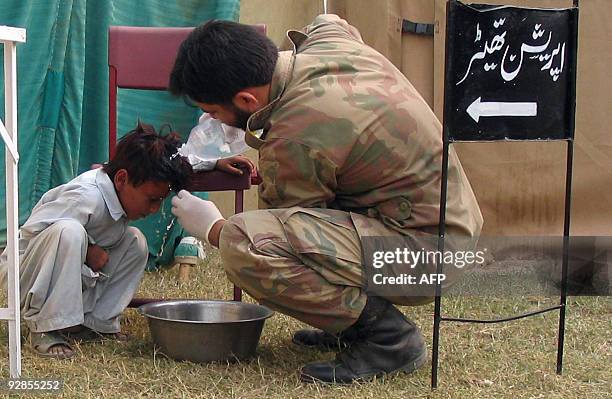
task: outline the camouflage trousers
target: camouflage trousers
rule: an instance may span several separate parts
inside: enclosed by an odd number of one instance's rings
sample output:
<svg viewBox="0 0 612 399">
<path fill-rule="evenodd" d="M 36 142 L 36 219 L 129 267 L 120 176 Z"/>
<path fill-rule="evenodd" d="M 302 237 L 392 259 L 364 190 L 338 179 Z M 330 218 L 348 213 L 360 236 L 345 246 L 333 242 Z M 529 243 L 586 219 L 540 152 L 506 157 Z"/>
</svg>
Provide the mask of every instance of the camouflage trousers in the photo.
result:
<svg viewBox="0 0 612 399">
<path fill-rule="evenodd" d="M 343 331 L 356 321 L 364 308 L 367 297 L 362 287 L 363 283 L 362 257 L 360 240 L 349 213 L 336 210 L 320 209 L 290 208 L 244 212 L 230 217 L 221 231 L 220 250 L 225 270 L 230 280 L 264 305 L 318 328 L 333 333 Z"/>
</svg>

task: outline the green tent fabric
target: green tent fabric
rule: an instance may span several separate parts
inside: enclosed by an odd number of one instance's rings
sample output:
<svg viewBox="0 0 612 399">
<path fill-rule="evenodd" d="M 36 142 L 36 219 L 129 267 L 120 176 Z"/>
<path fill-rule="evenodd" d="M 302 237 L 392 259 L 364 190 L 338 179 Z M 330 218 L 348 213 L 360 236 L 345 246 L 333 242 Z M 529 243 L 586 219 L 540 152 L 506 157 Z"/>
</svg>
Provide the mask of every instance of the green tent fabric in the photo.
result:
<svg viewBox="0 0 612 399">
<path fill-rule="evenodd" d="M 149 26 L 195 26 L 210 18 L 238 20 L 240 0 L 105 0 L 1 0 L 0 5 L 0 25 L 27 28 L 27 42 L 17 46 L 18 74 L 18 144 L 20 156 L 19 171 L 19 224 L 26 220 L 32 208 L 42 195 L 51 188 L 66 182 L 89 168 L 92 163 L 103 162 L 108 159 L 108 87 L 107 32 L 110 25 Z M 118 97 L 118 133 L 122 134 L 134 128 L 138 119 L 158 127 L 167 123 L 185 137 L 198 118 L 199 111 L 184 104 L 182 100 L 171 97 L 168 93 L 120 90 Z M 180 239 L 181 230 L 177 223 L 172 224 L 167 200 L 160 213 L 136 223 L 147 235 L 152 254 L 160 255 L 163 245 Z M 6 243 L 6 202 L 0 201 L 0 247 Z M 0 151 L 0 168 L 4 180 L 4 151 Z M 0 199 L 5 197 L 5 184 L 0 184 Z M 4 100 L 2 95 L 0 109 L 3 118 Z"/>
</svg>

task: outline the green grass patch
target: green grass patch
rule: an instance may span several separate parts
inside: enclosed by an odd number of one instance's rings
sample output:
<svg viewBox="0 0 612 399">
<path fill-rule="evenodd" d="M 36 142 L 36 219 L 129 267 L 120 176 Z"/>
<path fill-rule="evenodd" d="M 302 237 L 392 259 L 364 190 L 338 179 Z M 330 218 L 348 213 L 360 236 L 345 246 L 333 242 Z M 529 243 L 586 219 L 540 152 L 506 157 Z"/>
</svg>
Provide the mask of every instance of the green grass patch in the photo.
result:
<svg viewBox="0 0 612 399">
<path fill-rule="evenodd" d="M 570 298 L 567 319 L 564 371 L 562 377 L 555 374 L 558 311 L 508 323 L 489 325 L 443 323 L 442 330 L 439 376 L 439 389 L 430 392 L 430 363 L 412 375 L 399 375 L 370 383 L 339 387 L 301 384 L 298 378 L 298 369 L 306 362 L 334 357 L 329 353 L 323 353 L 298 347 L 291 343 L 291 333 L 305 325 L 278 313 L 266 322 L 256 357 L 248 361 L 230 364 L 220 363 L 203 365 L 173 361 L 157 351 L 152 344 L 145 319 L 134 310 L 126 310 L 122 329 L 133 337 L 129 343 L 84 344 L 77 347 L 77 355 L 74 359 L 61 361 L 37 357 L 24 346 L 23 353 L 23 378 L 47 379 L 56 378 L 65 380 L 61 398 L 266 398 L 525 398 L 612 398 L 612 302 L 610 297 Z M 224 274 L 217 254 L 212 252 L 208 260 L 192 270 L 192 280 L 184 284 L 179 283 L 176 269 L 146 275 L 138 296 L 145 297 L 231 299 L 232 289 Z M 444 314 L 461 317 L 494 318 L 556 304 L 559 299 L 533 296 L 505 298 L 476 296 L 444 299 Z M 414 308 L 402 307 L 406 315 L 419 323 L 431 347 L 433 305 Z M 0 323 L 0 377 L 8 379 L 8 350 L 7 323 Z"/>
</svg>

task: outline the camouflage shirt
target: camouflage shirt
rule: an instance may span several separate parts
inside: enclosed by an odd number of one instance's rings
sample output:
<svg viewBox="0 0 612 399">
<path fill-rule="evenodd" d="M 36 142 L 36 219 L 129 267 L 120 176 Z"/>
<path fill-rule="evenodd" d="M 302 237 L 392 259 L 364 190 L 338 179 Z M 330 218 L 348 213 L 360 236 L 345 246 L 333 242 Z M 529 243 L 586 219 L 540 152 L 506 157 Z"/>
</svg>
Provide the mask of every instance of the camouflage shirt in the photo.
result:
<svg viewBox="0 0 612 399">
<path fill-rule="evenodd" d="M 259 150 L 259 165 L 263 182 L 259 187 L 260 208 L 286 208 L 296 206 L 311 208 L 331 208 L 350 211 L 360 236 L 381 234 L 375 229 L 369 231 L 367 225 L 377 225 L 406 235 L 415 229 L 436 234 L 438 225 L 442 156 L 442 140 L 441 125 L 429 107 L 405 76 L 377 51 L 364 44 L 358 31 L 336 15 L 320 15 L 302 31 L 289 31 L 288 35 L 293 45 L 293 51 L 280 52 L 271 86 L 270 103 L 250 117 L 248 124 L 247 144 Z M 455 152 L 450 148 L 446 223 L 448 231 L 469 237 L 479 235 L 483 220 L 477 202 Z M 371 224 L 372 219 L 383 222 Z M 252 133 L 261 128 L 260 134 Z"/>
</svg>

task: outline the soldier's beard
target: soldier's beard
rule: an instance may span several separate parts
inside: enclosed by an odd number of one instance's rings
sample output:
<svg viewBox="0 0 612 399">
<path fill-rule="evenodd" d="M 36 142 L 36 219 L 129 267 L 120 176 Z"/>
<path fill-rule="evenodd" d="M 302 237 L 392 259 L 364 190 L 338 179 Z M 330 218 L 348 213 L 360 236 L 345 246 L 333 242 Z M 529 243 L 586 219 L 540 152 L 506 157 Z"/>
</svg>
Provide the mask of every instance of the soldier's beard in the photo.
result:
<svg viewBox="0 0 612 399">
<path fill-rule="evenodd" d="M 246 130 L 248 118 L 252 115 L 240 109 L 233 104 L 230 104 L 230 109 L 234 116 L 234 121 L 228 125 L 239 128 L 243 130 Z"/>
</svg>

